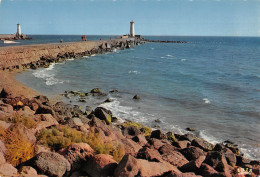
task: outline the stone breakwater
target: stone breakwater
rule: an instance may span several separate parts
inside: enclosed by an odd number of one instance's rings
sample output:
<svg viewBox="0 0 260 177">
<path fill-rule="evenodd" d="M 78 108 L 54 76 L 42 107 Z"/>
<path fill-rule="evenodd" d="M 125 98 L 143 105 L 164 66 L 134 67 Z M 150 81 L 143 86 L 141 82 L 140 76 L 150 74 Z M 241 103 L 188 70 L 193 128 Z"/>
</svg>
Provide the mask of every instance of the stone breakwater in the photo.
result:
<svg viewBox="0 0 260 177">
<path fill-rule="evenodd" d="M 44 44 L 30 45 L 18 46 L 0 47 L 0 70 L 28 69 L 35 69 L 39 67 L 48 67 L 50 63 L 55 62 L 61 62 L 66 59 L 101 53 L 112 51 L 116 48 L 119 49 L 130 48 L 137 44 L 142 43 L 142 41 L 134 38 L 128 39 L 116 39 L 108 40 L 76 42 L 62 43 Z"/>
</svg>

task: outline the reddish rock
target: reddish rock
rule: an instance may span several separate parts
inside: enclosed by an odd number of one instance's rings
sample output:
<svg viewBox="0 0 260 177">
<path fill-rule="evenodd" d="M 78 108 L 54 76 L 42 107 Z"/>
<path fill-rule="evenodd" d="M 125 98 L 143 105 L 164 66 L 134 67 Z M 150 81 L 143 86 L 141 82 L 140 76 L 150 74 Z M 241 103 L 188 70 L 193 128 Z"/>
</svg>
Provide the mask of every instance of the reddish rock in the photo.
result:
<svg viewBox="0 0 260 177">
<path fill-rule="evenodd" d="M 137 127 L 133 126 L 127 126 L 129 127 L 125 127 L 125 129 L 123 131 L 123 135 L 127 137 L 128 138 L 133 138 L 133 137 L 138 135 L 142 133 L 141 132 Z"/>
<path fill-rule="evenodd" d="M 122 139 L 121 141 L 124 145 L 126 155 L 127 154 L 132 154 L 130 155 L 135 156 L 137 153 L 142 147 L 138 144 L 132 140 L 130 139 Z"/>
<path fill-rule="evenodd" d="M 38 114 L 34 116 L 34 118 L 37 122 L 35 126 L 35 128 L 33 128 L 33 132 L 35 133 L 41 130 L 41 129 L 49 127 L 55 125 L 59 125 L 59 124 L 56 119 L 55 120 L 51 114 Z"/>
<path fill-rule="evenodd" d="M 1 151 L 4 155 L 6 152 L 6 148 L 4 143 L 0 140 L 0 153 Z"/>
<path fill-rule="evenodd" d="M 2 164 L 6 163 L 6 160 L 3 153 L 1 151 L 0 154 L 0 164 Z"/>
<path fill-rule="evenodd" d="M 233 166 L 232 167 L 236 166 L 236 160 L 237 162 L 235 154 L 229 149 L 228 148 L 224 150 L 224 154 L 229 165 Z"/>
<path fill-rule="evenodd" d="M 242 166 L 242 167 L 246 165 L 249 165 L 251 161 L 248 159 L 244 157 L 240 156 L 236 156 L 237 163 L 235 164 L 238 166 Z"/>
<path fill-rule="evenodd" d="M 31 159 L 28 163 L 30 163 L 30 167 L 31 166 L 36 169 L 39 173 L 47 175 L 52 176 L 62 177 L 67 171 L 70 171 L 70 163 L 61 155 L 57 153 L 49 152 L 41 152 Z"/>
<path fill-rule="evenodd" d="M 200 176 L 199 176 L 193 173 L 183 173 L 172 172 L 165 174 L 164 177 L 202 177 Z"/>
<path fill-rule="evenodd" d="M 187 140 L 182 140 L 184 141 L 178 141 L 174 142 L 174 144 L 177 148 L 178 147 L 182 149 L 187 148 L 190 144 L 191 143 Z"/>
<path fill-rule="evenodd" d="M 115 170 L 118 164 L 117 163 L 113 158 L 111 155 L 104 154 L 101 154 L 93 156 L 89 159 L 88 159 L 84 166 L 84 168 L 83 170 L 89 174 L 89 175 L 93 177 L 108 176 L 113 176 Z"/>
<path fill-rule="evenodd" d="M 219 173 L 212 167 L 207 164 L 203 163 L 202 163 L 199 170 L 199 174 L 205 177 L 208 177 L 214 174 L 215 174 Z"/>
<path fill-rule="evenodd" d="M 170 148 L 166 148 L 171 146 L 165 146 L 161 148 L 160 148 L 159 152 L 161 153 L 162 159 L 170 163 L 175 166 L 180 167 L 189 162 L 181 153 L 177 151 Z"/>
<path fill-rule="evenodd" d="M 191 146 L 190 147 L 180 150 L 180 151 L 189 161 L 192 160 L 199 158 L 201 156 L 205 156 L 206 154 L 203 150 L 197 147 Z"/>
<path fill-rule="evenodd" d="M 142 159 L 144 159 L 150 161 L 157 162 L 161 162 L 163 161 L 159 152 L 155 149 L 151 149 L 147 147 L 142 148 L 139 152 L 138 151 L 137 158 Z"/>
<path fill-rule="evenodd" d="M 219 172 L 223 172 L 227 177 L 231 176 L 229 168 L 229 164 L 228 166 L 226 159 L 224 155 L 224 153 L 216 151 L 212 151 L 208 152 L 205 160 L 204 163 L 206 163 L 211 166 L 217 171 Z"/>
<path fill-rule="evenodd" d="M 40 107 L 39 106 L 37 103 L 34 102 L 32 103 L 31 104 L 31 109 L 34 111 L 38 111 L 36 110 Z"/>
<path fill-rule="evenodd" d="M 2 121 L 0 119 L 0 127 L 4 129 L 5 130 L 6 130 L 13 124 L 9 123 L 6 123 L 8 122 Z"/>
<path fill-rule="evenodd" d="M 210 143 L 205 140 L 198 138 L 196 138 L 192 140 L 191 145 L 194 146 L 198 147 L 207 152 L 207 151 L 211 151 L 214 147 L 214 145 Z"/>
<path fill-rule="evenodd" d="M 0 111 L 2 111 L 8 113 L 13 113 L 13 107 L 9 104 L 0 104 Z"/>
<path fill-rule="evenodd" d="M 158 150 L 159 148 L 166 144 L 171 144 L 166 142 L 165 141 L 153 138 L 152 138 L 148 140 L 148 142 L 150 145 L 150 147 Z"/>
<path fill-rule="evenodd" d="M 100 119 L 103 120 L 105 120 L 106 124 L 109 125 L 111 124 L 112 116 L 112 115 L 111 111 L 107 110 L 106 109 L 101 107 L 97 107 L 94 112 L 95 116 Z"/>
<path fill-rule="evenodd" d="M 19 113 L 21 115 L 23 115 L 29 117 L 33 116 L 35 113 L 36 112 L 32 110 L 27 106 L 22 107 L 19 111 L 16 112 Z"/>
<path fill-rule="evenodd" d="M 36 144 L 35 147 L 35 154 L 38 154 L 42 152 L 51 152 L 51 149 L 49 147 L 42 145 Z"/>
<path fill-rule="evenodd" d="M 159 151 L 160 154 L 167 154 L 173 151 L 177 151 L 180 149 L 176 147 L 169 144 L 165 144 L 161 146 L 158 151 Z"/>
<path fill-rule="evenodd" d="M 18 173 L 17 169 L 10 164 L 8 163 L 3 163 L 5 164 L 1 164 L 0 167 L 0 174 L 6 176 L 13 176 L 17 175 L 17 171 Z"/>
<path fill-rule="evenodd" d="M 156 130 L 152 131 L 152 132 L 150 136 L 150 138 L 163 139 L 167 138 L 166 137 L 166 135 L 161 132 L 163 131 L 159 130 Z"/>
<path fill-rule="evenodd" d="M 27 128 L 21 124 L 12 124 L 9 128 L 8 130 L 12 131 L 18 134 L 22 134 L 24 138 L 30 142 L 32 144 L 34 144 L 36 141 L 36 137 L 33 135 L 35 134 L 33 130 Z"/>
<path fill-rule="evenodd" d="M 199 159 L 193 160 L 185 164 L 179 168 L 182 172 L 194 172 L 198 173 L 199 169 L 201 165 L 205 159 L 205 156 L 200 156 L 202 157 L 197 158 Z"/>
<path fill-rule="evenodd" d="M 74 171 L 81 168 L 84 163 L 91 157 L 93 156 L 94 152 L 94 150 L 86 143 L 76 143 L 71 145 L 64 150 L 62 154 L 68 161 L 71 165 L 72 172 L 73 171 Z"/>
<path fill-rule="evenodd" d="M 125 155 L 118 165 L 118 166 L 115 171 L 114 174 L 115 177 L 128 176 L 160 176 L 166 173 L 167 172 L 172 171 L 180 173 L 180 172 L 176 167 L 164 162 L 150 162 L 146 160 L 140 159 L 136 159 L 130 155 Z"/>
<path fill-rule="evenodd" d="M 33 168 L 29 166 L 23 166 L 19 171 L 19 172 L 21 175 L 32 176 L 36 176 L 37 175 L 37 171 Z"/>
<path fill-rule="evenodd" d="M 179 141 L 183 140 L 187 140 L 191 142 L 192 142 L 193 139 L 198 138 L 194 135 L 189 133 L 190 134 L 180 135 L 179 137 Z"/>
<path fill-rule="evenodd" d="M 132 138 L 132 140 L 139 144 L 141 146 L 143 146 L 147 144 L 147 140 L 146 140 L 145 136 L 140 134 L 141 135 L 138 135 Z"/>
</svg>

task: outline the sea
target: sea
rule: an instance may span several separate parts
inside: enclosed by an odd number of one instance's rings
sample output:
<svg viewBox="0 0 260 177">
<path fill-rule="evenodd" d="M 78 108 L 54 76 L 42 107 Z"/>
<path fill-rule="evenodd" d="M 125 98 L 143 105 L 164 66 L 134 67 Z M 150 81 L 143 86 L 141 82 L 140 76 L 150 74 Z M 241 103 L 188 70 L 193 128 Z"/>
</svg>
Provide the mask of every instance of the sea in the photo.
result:
<svg viewBox="0 0 260 177">
<path fill-rule="evenodd" d="M 189 36 L 142 36 L 147 39 L 156 40 L 186 41 L 189 43 L 148 43 L 123 50 L 115 50 L 109 53 L 70 59 L 61 63 L 53 64 L 48 68 L 41 68 L 37 70 L 28 70 L 17 75 L 17 79 L 26 85 L 47 95 L 63 94 L 65 91 L 74 90 L 88 92 L 94 88 L 100 88 L 105 92 L 110 94 L 106 97 L 86 97 L 86 103 L 78 102 L 78 98 L 74 97 L 70 99 L 63 97 L 63 101 L 77 105 L 94 107 L 101 106 L 111 110 L 120 121 L 129 120 L 136 121 L 148 126 L 159 128 L 166 132 L 171 131 L 182 134 L 188 133 L 185 129 L 190 126 L 195 129 L 195 135 L 205 139 L 214 144 L 229 140 L 233 141 L 248 158 L 260 160 L 260 37 L 211 37 Z M 14 45 L 40 43 L 59 42 L 61 38 L 65 42 L 80 40 L 80 36 L 30 36 L 34 39 Z M 116 36 L 87 36 L 88 40 L 108 39 Z M 111 98 L 114 102 L 108 103 L 103 103 L 107 97 Z M 132 99 L 137 93 L 142 99 L 136 100 Z M 118 93 L 109 93 L 112 89 L 119 89 Z M 156 122 L 158 118 L 161 123 Z"/>
</svg>

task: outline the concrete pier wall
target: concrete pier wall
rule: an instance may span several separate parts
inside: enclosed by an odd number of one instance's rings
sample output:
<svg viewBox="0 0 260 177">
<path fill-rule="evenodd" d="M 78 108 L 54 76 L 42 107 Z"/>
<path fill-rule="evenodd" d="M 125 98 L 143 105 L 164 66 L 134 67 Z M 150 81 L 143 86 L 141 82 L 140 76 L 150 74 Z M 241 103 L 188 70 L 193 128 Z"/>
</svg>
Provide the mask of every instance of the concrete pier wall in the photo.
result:
<svg viewBox="0 0 260 177">
<path fill-rule="evenodd" d="M 96 41 L 73 42 L 65 43 L 60 43 L 44 44 L 30 45 L 16 46 L 0 47 L 0 70 L 19 68 L 27 64 L 41 60 L 41 58 L 45 57 L 56 58 L 60 56 L 67 56 L 66 53 L 71 53 L 69 54 L 73 56 L 77 54 L 88 53 L 91 51 L 104 50 L 108 48 L 115 47 L 127 47 L 127 41 L 134 41 L 134 39 L 113 39 L 105 41 L 104 40 Z"/>
</svg>

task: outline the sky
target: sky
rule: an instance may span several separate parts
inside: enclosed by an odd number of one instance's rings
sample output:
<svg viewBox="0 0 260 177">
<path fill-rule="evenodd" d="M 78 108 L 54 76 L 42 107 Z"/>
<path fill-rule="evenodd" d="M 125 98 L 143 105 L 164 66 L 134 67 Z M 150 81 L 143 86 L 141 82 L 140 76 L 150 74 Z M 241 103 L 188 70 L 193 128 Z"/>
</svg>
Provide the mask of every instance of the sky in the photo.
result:
<svg viewBox="0 0 260 177">
<path fill-rule="evenodd" d="M 0 0 L 0 34 L 10 34 L 16 32 L 16 24 L 20 22 L 23 34 L 56 34 L 115 35 L 128 34 L 130 27 L 130 21 L 134 20 L 136 34 L 147 35 L 173 35 L 196 36 L 260 36 L 260 0 Z"/>
</svg>

